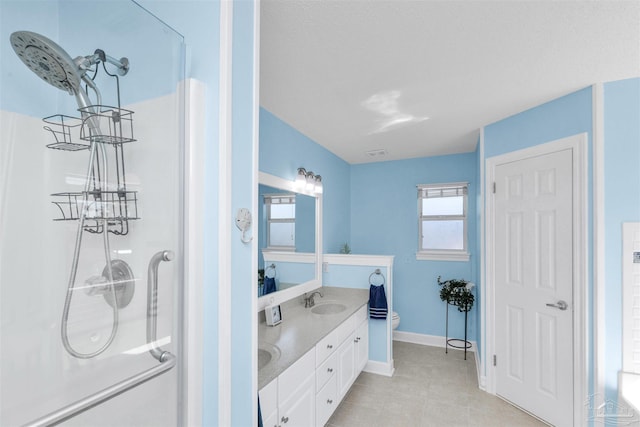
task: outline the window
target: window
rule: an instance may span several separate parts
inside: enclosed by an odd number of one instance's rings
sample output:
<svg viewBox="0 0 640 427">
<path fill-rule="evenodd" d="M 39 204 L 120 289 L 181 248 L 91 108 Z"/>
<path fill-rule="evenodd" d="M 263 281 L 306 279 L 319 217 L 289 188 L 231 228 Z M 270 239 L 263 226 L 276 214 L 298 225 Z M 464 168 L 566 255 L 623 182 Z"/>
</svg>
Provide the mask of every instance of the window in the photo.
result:
<svg viewBox="0 0 640 427">
<path fill-rule="evenodd" d="M 467 203 L 468 183 L 451 183 L 447 184 L 431 184 L 418 186 L 419 223 L 419 247 L 416 259 L 423 260 L 439 260 L 466 261 L 470 258 L 467 249 Z"/>
<path fill-rule="evenodd" d="M 265 195 L 264 199 L 267 222 L 267 248 L 271 249 L 295 251 L 295 194 L 275 194 L 273 195 Z"/>
</svg>

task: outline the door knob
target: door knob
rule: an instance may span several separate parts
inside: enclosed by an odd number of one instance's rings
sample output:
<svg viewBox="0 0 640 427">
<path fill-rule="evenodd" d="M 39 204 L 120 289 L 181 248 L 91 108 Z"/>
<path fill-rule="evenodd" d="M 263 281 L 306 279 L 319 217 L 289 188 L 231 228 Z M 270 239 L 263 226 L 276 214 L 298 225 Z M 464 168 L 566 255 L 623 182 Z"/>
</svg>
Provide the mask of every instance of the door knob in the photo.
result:
<svg viewBox="0 0 640 427">
<path fill-rule="evenodd" d="M 559 300 L 556 304 L 551 303 L 547 303 L 546 306 L 556 308 L 563 311 L 567 309 L 568 308 L 568 304 L 564 301 L 563 300 Z"/>
</svg>

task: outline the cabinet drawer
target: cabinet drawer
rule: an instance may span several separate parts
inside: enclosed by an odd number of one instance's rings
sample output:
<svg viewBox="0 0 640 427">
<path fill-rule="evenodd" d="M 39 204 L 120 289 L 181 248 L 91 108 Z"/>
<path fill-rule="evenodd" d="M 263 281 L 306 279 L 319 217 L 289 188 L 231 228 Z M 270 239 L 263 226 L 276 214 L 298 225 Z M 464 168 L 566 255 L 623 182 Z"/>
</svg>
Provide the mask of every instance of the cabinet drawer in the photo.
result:
<svg viewBox="0 0 640 427">
<path fill-rule="evenodd" d="M 335 375 L 337 364 L 337 359 L 335 351 L 328 357 L 326 361 L 319 366 L 316 370 L 316 391 L 319 391 L 327 382 L 331 377 Z"/>
<path fill-rule="evenodd" d="M 328 356 L 334 352 L 337 348 L 339 344 L 337 337 L 336 330 L 334 330 L 324 338 L 316 344 L 315 350 L 316 358 L 316 366 L 318 366 L 324 362 Z"/>
<path fill-rule="evenodd" d="M 331 416 L 337 407 L 339 403 L 337 399 L 336 377 L 334 374 L 324 387 L 316 394 L 316 426 L 324 426 Z"/>
<path fill-rule="evenodd" d="M 300 385 L 300 380 L 311 375 L 315 377 L 313 374 L 315 370 L 315 353 L 314 349 L 312 349 L 304 355 L 282 373 L 278 378 L 278 402 L 283 402 L 296 392 Z"/>
<path fill-rule="evenodd" d="M 336 328 L 334 332 L 336 336 L 336 341 L 339 346 L 354 330 L 356 326 L 355 319 L 355 315 L 356 314 L 352 315 Z"/>
</svg>

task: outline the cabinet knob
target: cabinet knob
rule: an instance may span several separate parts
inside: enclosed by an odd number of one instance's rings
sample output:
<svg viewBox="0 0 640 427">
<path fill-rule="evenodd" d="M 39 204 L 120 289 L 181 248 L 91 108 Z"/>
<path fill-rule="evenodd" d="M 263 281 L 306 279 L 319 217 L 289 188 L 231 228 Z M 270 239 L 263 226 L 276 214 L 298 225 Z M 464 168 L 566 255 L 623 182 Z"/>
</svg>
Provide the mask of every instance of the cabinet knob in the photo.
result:
<svg viewBox="0 0 640 427">
<path fill-rule="evenodd" d="M 286 417 L 283 416 L 281 420 L 283 423 L 286 423 L 290 420 L 288 419 L 290 418 Z"/>
<path fill-rule="evenodd" d="M 333 402 L 333 400 L 329 399 L 327 399 L 327 404 L 332 404 Z"/>
<path fill-rule="evenodd" d="M 356 337 L 354 340 L 354 343 L 357 343 L 358 341 L 358 340 Z"/>
<path fill-rule="evenodd" d="M 333 347 L 333 345 L 329 344 L 327 346 L 328 349 L 332 349 Z"/>
<path fill-rule="evenodd" d="M 333 370 L 332 368 L 328 368 L 327 370 L 330 374 L 331 372 L 332 374 Z"/>
</svg>

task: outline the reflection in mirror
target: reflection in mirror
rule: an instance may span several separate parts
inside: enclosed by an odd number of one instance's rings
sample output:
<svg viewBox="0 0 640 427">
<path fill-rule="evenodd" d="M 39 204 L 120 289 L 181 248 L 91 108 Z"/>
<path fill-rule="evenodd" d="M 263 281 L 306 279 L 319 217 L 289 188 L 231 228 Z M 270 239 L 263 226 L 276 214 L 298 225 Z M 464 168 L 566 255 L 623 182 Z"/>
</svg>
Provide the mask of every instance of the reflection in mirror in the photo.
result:
<svg viewBox="0 0 640 427">
<path fill-rule="evenodd" d="M 259 188 L 258 213 L 259 229 L 258 244 L 259 248 L 258 259 L 259 272 L 258 291 L 258 296 L 262 296 L 289 288 L 293 286 L 313 280 L 316 276 L 315 253 L 316 240 L 315 236 L 316 226 L 316 201 L 315 197 L 261 184 Z"/>
</svg>

